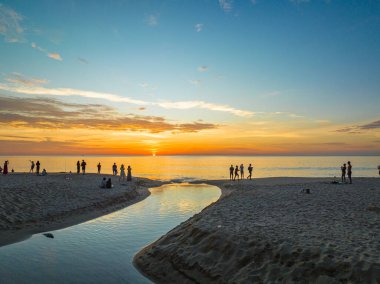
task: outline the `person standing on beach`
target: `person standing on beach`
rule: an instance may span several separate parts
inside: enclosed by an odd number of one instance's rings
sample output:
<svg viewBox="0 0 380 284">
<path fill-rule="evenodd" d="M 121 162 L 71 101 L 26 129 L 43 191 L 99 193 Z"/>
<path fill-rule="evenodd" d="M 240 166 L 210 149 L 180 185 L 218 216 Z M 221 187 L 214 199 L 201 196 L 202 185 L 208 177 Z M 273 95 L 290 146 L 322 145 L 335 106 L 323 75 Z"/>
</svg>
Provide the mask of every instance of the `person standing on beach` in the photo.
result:
<svg viewBox="0 0 380 284">
<path fill-rule="evenodd" d="M 348 161 L 348 163 L 347 174 L 349 179 L 349 183 L 352 184 L 352 177 L 351 179 L 352 173 L 352 166 L 350 161 Z"/>
<path fill-rule="evenodd" d="M 240 166 L 240 179 L 244 179 L 244 166 L 242 163 Z"/>
<path fill-rule="evenodd" d="M 377 166 L 379 167 L 377 167 L 379 171 L 379 177 L 380 175 L 380 165 Z"/>
<path fill-rule="evenodd" d="M 7 175 L 8 173 L 8 166 L 9 162 L 7 159 L 4 163 L 3 175 Z"/>
<path fill-rule="evenodd" d="M 237 177 L 239 181 L 239 168 L 237 164 L 235 168 L 235 173 L 233 181 L 234 180 L 235 182 L 236 177 Z"/>
<path fill-rule="evenodd" d="M 86 165 L 86 163 L 83 159 L 81 164 L 82 170 L 82 174 L 85 175 Z"/>
<path fill-rule="evenodd" d="M 132 181 L 132 176 L 131 172 L 132 168 L 131 169 L 130 165 L 128 165 L 127 170 L 127 181 Z"/>
<path fill-rule="evenodd" d="M 39 159 L 36 163 L 36 174 L 39 175 L 40 173 L 39 174 L 40 170 L 40 164 Z"/>
<path fill-rule="evenodd" d="M 77 174 L 81 173 L 80 172 L 80 162 L 78 159 L 76 166 L 77 164 Z"/>
<path fill-rule="evenodd" d="M 35 164 L 34 161 L 30 161 L 31 163 L 31 167 L 29 173 L 33 173 L 34 171 Z"/>
<path fill-rule="evenodd" d="M 115 162 L 112 167 L 113 174 L 114 176 L 117 175 L 117 166 Z"/>
<path fill-rule="evenodd" d="M 250 179 L 251 181 L 252 176 L 252 172 L 253 168 L 251 164 L 250 163 L 248 168 L 249 176 L 248 174 L 247 179 Z"/>
<path fill-rule="evenodd" d="M 125 168 L 123 164 L 122 164 L 120 168 L 120 172 L 119 183 L 121 180 L 124 181 L 126 176 L 125 172 Z"/>
<path fill-rule="evenodd" d="M 233 180 L 234 172 L 234 168 L 232 164 L 229 169 L 230 171 L 230 180 Z"/>
<path fill-rule="evenodd" d="M 346 164 L 343 164 L 343 166 L 341 166 L 341 177 L 342 183 L 345 182 L 346 182 L 346 171 L 347 167 L 346 169 Z"/>
<path fill-rule="evenodd" d="M 100 161 L 97 166 L 98 172 L 99 175 L 101 171 L 101 166 Z"/>
</svg>

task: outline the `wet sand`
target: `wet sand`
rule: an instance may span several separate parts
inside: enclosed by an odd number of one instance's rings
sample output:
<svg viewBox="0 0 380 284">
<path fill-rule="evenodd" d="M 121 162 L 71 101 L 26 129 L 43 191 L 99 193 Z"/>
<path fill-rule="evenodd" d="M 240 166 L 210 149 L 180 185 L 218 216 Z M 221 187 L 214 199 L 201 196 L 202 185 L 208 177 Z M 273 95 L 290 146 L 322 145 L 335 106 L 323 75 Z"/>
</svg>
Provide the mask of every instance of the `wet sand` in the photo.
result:
<svg viewBox="0 0 380 284">
<path fill-rule="evenodd" d="M 68 227 L 115 211 L 142 200 L 150 195 L 148 188 L 162 185 L 162 182 L 139 178 L 134 178 L 132 182 L 119 182 L 117 177 L 106 175 L 88 174 L 84 175 L 50 174 L 46 176 L 37 176 L 33 174 L 17 174 L 0 175 L 0 246 L 23 240 L 34 234 Z M 110 189 L 99 188 L 100 183 L 103 177 L 111 177 L 114 187 Z"/>
<path fill-rule="evenodd" d="M 158 240 L 141 251 L 135 256 L 134 263 L 141 272 L 157 283 L 380 283 L 380 178 L 355 178 L 353 184 L 331 184 L 331 179 L 317 178 L 270 178 L 248 181 L 209 181 L 205 182 L 222 188 L 223 196 L 215 203 L 169 232 Z M 310 194 L 306 194 L 306 189 L 310 189 Z"/>
</svg>

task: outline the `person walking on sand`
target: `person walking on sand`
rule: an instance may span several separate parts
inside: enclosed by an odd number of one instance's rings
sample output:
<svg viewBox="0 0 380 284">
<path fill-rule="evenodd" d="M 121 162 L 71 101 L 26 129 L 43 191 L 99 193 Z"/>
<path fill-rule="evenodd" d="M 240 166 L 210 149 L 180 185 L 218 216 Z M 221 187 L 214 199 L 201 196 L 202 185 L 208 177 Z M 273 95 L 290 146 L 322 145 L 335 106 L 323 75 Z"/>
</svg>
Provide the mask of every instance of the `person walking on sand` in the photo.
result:
<svg viewBox="0 0 380 284">
<path fill-rule="evenodd" d="M 127 170 L 127 181 L 132 181 L 132 173 L 131 175 L 132 167 L 131 169 L 130 165 L 128 165 Z"/>
<path fill-rule="evenodd" d="M 36 174 L 39 175 L 41 174 L 39 173 L 40 171 L 40 164 L 39 159 L 36 163 Z"/>
<path fill-rule="evenodd" d="M 350 161 L 348 161 L 348 163 L 347 174 L 349 179 L 349 183 L 352 184 L 352 166 Z"/>
<path fill-rule="evenodd" d="M 112 167 L 113 174 L 114 176 L 117 175 L 117 166 L 115 162 Z"/>
<path fill-rule="evenodd" d="M 101 171 L 101 166 L 100 161 L 97 166 L 98 172 L 99 175 Z"/>
<path fill-rule="evenodd" d="M 7 160 L 4 162 L 3 175 L 7 175 L 8 173 L 8 167 L 9 161 Z"/>
<path fill-rule="evenodd" d="M 252 177 L 252 172 L 253 168 L 251 164 L 249 164 L 248 168 L 249 176 L 248 174 L 247 179 L 250 179 L 251 181 Z"/>
<path fill-rule="evenodd" d="M 244 166 L 242 163 L 240 166 L 240 179 L 244 179 Z"/>
<path fill-rule="evenodd" d="M 82 174 L 85 175 L 86 166 L 86 162 L 83 160 L 82 159 L 81 166 L 82 170 Z"/>
<path fill-rule="evenodd" d="M 29 173 L 33 173 L 34 171 L 35 164 L 34 161 L 30 161 L 31 163 L 31 167 Z"/>
<path fill-rule="evenodd" d="M 119 183 L 121 180 L 124 181 L 126 176 L 125 172 L 125 168 L 123 164 L 122 164 L 120 168 L 120 172 Z"/>
<path fill-rule="evenodd" d="M 230 180 L 233 180 L 234 172 L 234 168 L 232 164 L 229 169 L 230 173 Z"/>
<path fill-rule="evenodd" d="M 80 165 L 81 165 L 79 160 L 78 160 L 76 165 L 77 167 L 77 174 L 80 174 Z"/>
<path fill-rule="evenodd" d="M 233 178 L 234 182 L 237 177 L 239 181 L 239 168 L 237 164 L 235 168 L 235 172 L 234 179 Z"/>
<path fill-rule="evenodd" d="M 346 169 L 346 164 L 343 164 L 343 166 L 341 166 L 341 177 L 342 183 L 346 182 L 346 171 L 347 167 Z"/>
</svg>

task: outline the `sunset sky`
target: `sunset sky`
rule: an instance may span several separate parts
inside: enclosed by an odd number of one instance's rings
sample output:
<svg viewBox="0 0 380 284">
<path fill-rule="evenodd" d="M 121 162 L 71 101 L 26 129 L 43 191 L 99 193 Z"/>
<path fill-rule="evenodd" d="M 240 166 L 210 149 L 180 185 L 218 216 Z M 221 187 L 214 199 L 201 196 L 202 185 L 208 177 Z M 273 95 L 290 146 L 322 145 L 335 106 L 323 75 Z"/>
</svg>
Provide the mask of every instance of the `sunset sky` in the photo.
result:
<svg viewBox="0 0 380 284">
<path fill-rule="evenodd" d="M 106 1 L 0 0 L 0 155 L 21 154 L 140 154 L 148 155 L 187 154 L 220 154 L 224 155 L 279 154 L 284 155 L 351 154 L 380 155 L 380 0 L 234 0 L 164 1 L 124 0 Z"/>
</svg>

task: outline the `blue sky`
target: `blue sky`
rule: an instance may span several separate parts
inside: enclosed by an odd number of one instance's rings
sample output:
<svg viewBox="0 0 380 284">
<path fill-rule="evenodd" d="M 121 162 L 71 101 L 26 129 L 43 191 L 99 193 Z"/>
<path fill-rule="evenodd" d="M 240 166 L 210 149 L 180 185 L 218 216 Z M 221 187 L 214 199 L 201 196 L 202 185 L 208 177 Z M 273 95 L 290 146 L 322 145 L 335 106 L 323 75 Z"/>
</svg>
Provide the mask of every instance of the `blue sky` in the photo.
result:
<svg viewBox="0 0 380 284">
<path fill-rule="evenodd" d="M 104 104 L 117 109 L 121 113 L 161 117 L 167 120 L 184 123 L 199 121 L 225 126 L 244 125 L 271 121 L 273 125 L 284 123 L 303 129 L 315 128 L 316 133 L 359 127 L 372 123 L 379 126 L 367 128 L 362 139 L 368 141 L 379 141 L 380 70 L 380 1 L 295 0 L 199 1 L 16 1 L 0 1 L 0 73 L 0 82 L 3 95 L 25 97 L 36 96 L 51 97 L 67 102 Z M 25 80 L 39 81 L 27 88 L 37 88 L 32 94 L 25 92 Z M 48 91 L 61 88 L 73 90 L 60 97 Z M 108 98 L 107 94 L 140 101 L 133 103 Z M 103 94 L 100 99 L 82 93 L 87 91 Z M 326 122 L 328 130 L 311 123 L 315 121 Z M 339 137 L 347 142 L 347 137 Z"/>
</svg>

